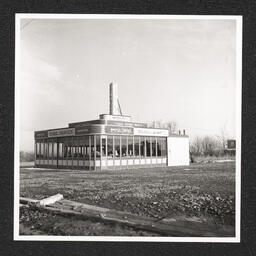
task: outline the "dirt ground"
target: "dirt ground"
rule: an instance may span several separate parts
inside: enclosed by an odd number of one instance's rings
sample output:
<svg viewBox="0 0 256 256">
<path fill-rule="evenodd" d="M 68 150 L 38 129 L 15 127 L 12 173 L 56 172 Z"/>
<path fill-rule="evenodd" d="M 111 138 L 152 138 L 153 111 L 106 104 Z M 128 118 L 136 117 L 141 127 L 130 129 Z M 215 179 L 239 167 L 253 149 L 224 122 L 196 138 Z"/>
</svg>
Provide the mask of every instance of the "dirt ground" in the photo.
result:
<svg viewBox="0 0 256 256">
<path fill-rule="evenodd" d="M 59 193 L 63 194 L 65 199 L 91 204 L 155 218 L 174 217 L 198 217 L 202 219 L 212 221 L 218 225 L 229 225 L 234 226 L 235 220 L 235 162 L 226 162 L 222 163 L 210 163 L 192 164 L 188 167 L 172 167 L 150 168 L 123 170 L 94 171 L 70 170 L 58 170 L 27 168 L 20 168 L 20 196 L 36 199 L 41 199 Z M 118 235 L 149 235 L 145 232 L 139 233 L 131 229 L 124 229 L 118 226 L 112 229 L 101 224 L 97 224 L 99 228 L 90 230 L 89 226 L 93 227 L 96 224 L 87 222 L 86 227 L 77 230 L 76 225 L 81 226 L 80 220 L 73 220 L 68 222 L 69 228 L 65 225 L 64 217 L 58 216 L 48 218 L 49 224 L 52 220 L 52 227 L 59 227 L 55 231 L 50 228 L 45 228 L 44 218 L 36 210 L 30 217 L 28 211 L 22 208 L 20 222 L 25 227 L 29 227 L 33 226 L 47 234 L 68 234 L 101 235 L 105 234 Z M 42 225 L 35 226 L 39 219 Z M 73 228 L 70 227 L 72 222 Z"/>
<path fill-rule="evenodd" d="M 45 235 L 72 236 L 114 236 L 160 236 L 154 233 L 140 230 L 134 230 L 134 229 L 121 224 L 105 223 L 90 219 L 81 219 L 77 217 L 63 216 L 57 215 L 51 212 L 44 210 L 40 209 L 40 210 L 34 208 L 21 207 L 20 214 L 21 215 L 20 222 L 20 235 Z"/>
</svg>

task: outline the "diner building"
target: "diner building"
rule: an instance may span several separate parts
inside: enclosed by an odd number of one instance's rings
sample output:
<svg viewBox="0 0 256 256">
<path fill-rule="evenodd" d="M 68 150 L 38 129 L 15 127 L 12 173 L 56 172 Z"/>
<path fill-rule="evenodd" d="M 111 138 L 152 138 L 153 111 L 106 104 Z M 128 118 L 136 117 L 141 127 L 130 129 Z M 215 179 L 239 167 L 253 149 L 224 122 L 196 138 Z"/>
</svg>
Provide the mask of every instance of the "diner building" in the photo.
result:
<svg viewBox="0 0 256 256">
<path fill-rule="evenodd" d="M 185 132 L 182 134 L 169 134 L 169 129 L 149 127 L 146 123 L 133 122 L 130 116 L 122 115 L 120 106 L 117 95 L 117 85 L 110 83 L 110 99 L 109 114 L 100 114 L 99 119 L 73 123 L 69 123 L 67 127 L 63 128 L 35 131 L 34 135 L 35 141 L 35 167 L 46 168 L 60 168 L 94 170 L 121 169 L 165 166 L 189 165 L 189 139 Z"/>
</svg>

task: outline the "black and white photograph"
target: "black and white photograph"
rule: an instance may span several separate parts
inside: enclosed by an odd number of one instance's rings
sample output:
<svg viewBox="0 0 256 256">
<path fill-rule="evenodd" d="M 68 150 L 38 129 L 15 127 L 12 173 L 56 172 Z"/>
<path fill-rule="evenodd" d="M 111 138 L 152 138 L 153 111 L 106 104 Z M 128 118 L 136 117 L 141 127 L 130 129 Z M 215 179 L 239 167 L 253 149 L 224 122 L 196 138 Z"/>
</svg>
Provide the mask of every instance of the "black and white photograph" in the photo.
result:
<svg viewBox="0 0 256 256">
<path fill-rule="evenodd" d="M 242 16 L 208 15 L 130 15 L 76 14 L 25 14 L 16 14 L 15 35 L 15 159 L 14 182 L 14 240 L 73 241 L 123 241 L 182 242 L 240 242 L 241 168 L 241 116 L 242 76 Z"/>
</svg>

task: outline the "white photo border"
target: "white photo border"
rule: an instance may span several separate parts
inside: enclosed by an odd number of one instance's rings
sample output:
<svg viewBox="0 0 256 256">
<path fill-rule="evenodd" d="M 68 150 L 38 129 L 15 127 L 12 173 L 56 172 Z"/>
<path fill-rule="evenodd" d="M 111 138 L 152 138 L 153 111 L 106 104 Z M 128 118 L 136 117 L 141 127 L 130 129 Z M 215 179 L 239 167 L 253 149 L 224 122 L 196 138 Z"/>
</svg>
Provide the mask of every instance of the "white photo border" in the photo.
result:
<svg viewBox="0 0 256 256">
<path fill-rule="evenodd" d="M 14 214 L 13 239 L 19 241 L 99 241 L 106 242 L 110 241 L 123 242 L 206 242 L 229 243 L 240 243 L 241 210 L 241 126 L 241 122 L 242 114 L 241 110 L 242 102 L 242 16 L 234 15 L 147 15 L 143 14 L 129 15 L 123 14 L 119 15 L 115 14 L 42 14 L 16 13 L 15 16 L 15 119 L 14 123 L 15 127 L 14 158 Z M 19 112 L 20 98 L 20 44 L 20 23 L 21 19 L 170 19 L 181 20 L 185 19 L 198 20 L 236 20 L 236 169 L 235 182 L 236 186 L 235 195 L 235 237 L 157 237 L 115 236 L 48 236 L 34 235 L 32 236 L 19 234 L 19 208 L 20 186 L 20 166 L 19 162 L 20 136 L 20 116 Z"/>
</svg>

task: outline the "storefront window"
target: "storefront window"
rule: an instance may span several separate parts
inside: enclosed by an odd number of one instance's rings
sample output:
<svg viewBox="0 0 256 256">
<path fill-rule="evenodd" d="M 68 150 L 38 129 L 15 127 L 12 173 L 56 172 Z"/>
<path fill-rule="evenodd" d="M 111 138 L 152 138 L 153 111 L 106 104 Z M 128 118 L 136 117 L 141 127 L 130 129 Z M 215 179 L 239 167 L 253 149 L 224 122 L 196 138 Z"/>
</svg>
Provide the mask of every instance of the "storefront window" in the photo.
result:
<svg viewBox="0 0 256 256">
<path fill-rule="evenodd" d="M 74 137 L 71 142 L 73 145 L 72 150 L 73 148 L 73 158 L 77 158 L 82 159 L 83 157 L 83 146 L 84 148 L 86 143 L 89 144 L 88 142 L 89 142 L 88 137 L 86 141 L 86 137 L 84 136 L 82 136 L 80 137 Z"/>
<path fill-rule="evenodd" d="M 37 142 L 36 145 L 36 158 L 43 158 L 44 148 L 44 143 L 42 142 Z"/>
<path fill-rule="evenodd" d="M 145 137 L 140 137 L 140 153 L 141 157 L 145 157 Z"/>
<path fill-rule="evenodd" d="M 44 158 L 48 158 L 48 143 L 46 142 L 44 142 Z"/>
<path fill-rule="evenodd" d="M 67 158 L 82 159 L 89 159 L 90 149 L 92 154 L 90 159 L 94 159 L 94 153 L 96 158 L 100 158 L 101 154 L 110 158 L 112 158 L 114 154 L 116 158 L 125 157 L 157 157 L 166 157 L 167 153 L 167 142 L 166 137 L 158 137 L 122 136 L 107 136 L 93 135 L 89 136 L 71 137 L 63 137 L 56 139 L 52 138 L 43 140 L 37 140 L 35 146 L 36 154 L 36 158 L 55 159 L 65 157 L 63 158 Z M 91 144 L 89 144 L 89 137 L 90 139 Z"/>
<path fill-rule="evenodd" d="M 108 157 L 113 157 L 113 136 L 108 136 L 107 139 L 107 153 Z"/>
<path fill-rule="evenodd" d="M 40 142 L 36 143 L 36 158 L 39 158 L 40 154 L 40 143 L 38 143 Z"/>
<path fill-rule="evenodd" d="M 83 148 L 84 147 L 80 146 L 78 148 L 78 157 L 81 158 L 83 157 Z"/>
<path fill-rule="evenodd" d="M 114 141 L 115 153 L 115 157 L 120 157 L 120 136 L 114 136 Z"/>
<path fill-rule="evenodd" d="M 43 158 L 44 150 L 44 143 L 42 142 L 37 142 L 36 145 L 36 158 L 39 158 L 37 159 L 42 158 Z"/>
<path fill-rule="evenodd" d="M 106 156 L 106 138 L 102 138 L 102 156 Z"/>
<path fill-rule="evenodd" d="M 151 138 L 152 142 L 152 156 L 156 156 L 156 138 L 154 137 Z"/>
<path fill-rule="evenodd" d="M 43 158 L 44 152 L 44 144 L 42 141 L 40 144 L 40 158 Z"/>
<path fill-rule="evenodd" d="M 48 153 L 50 159 L 51 157 L 52 159 L 52 143 L 50 142 L 48 143 L 49 151 L 49 155 Z"/>
<path fill-rule="evenodd" d="M 141 156 L 140 155 L 140 144 L 139 141 L 140 143 L 139 139 L 141 138 L 137 137 L 134 137 L 134 155 L 137 157 Z"/>
<path fill-rule="evenodd" d="M 162 152 L 163 156 L 167 156 L 167 139 L 165 138 L 163 138 L 162 145 Z"/>
<path fill-rule="evenodd" d="M 66 146 L 64 146 L 64 155 L 63 153 L 64 158 L 66 158 L 68 154 L 68 147 Z"/>
<path fill-rule="evenodd" d="M 157 138 L 157 155 L 163 157 L 165 157 L 167 154 L 166 139 L 167 138 L 159 137 L 161 138 Z"/>
<path fill-rule="evenodd" d="M 96 158 L 100 158 L 100 136 L 98 135 L 96 135 Z"/>
<path fill-rule="evenodd" d="M 89 136 L 82 136 L 80 137 L 74 138 L 74 143 L 77 147 L 77 155 L 80 159 L 84 158 L 89 159 Z"/>
<path fill-rule="evenodd" d="M 71 158 L 72 156 L 72 147 L 70 146 L 68 146 L 68 158 Z"/>
<path fill-rule="evenodd" d="M 95 146 L 94 139 L 95 135 L 91 135 L 93 136 L 90 136 L 91 144 L 91 159 L 94 159 L 95 155 L 95 151 L 94 144 Z"/>
<path fill-rule="evenodd" d="M 128 156 L 131 157 L 133 156 L 133 137 L 132 136 L 128 136 Z"/>
<path fill-rule="evenodd" d="M 146 137 L 146 155 L 147 157 L 151 157 L 151 144 L 150 137 Z"/>
<path fill-rule="evenodd" d="M 63 150 L 63 143 L 59 143 L 58 150 L 58 158 L 62 158 Z"/>
<path fill-rule="evenodd" d="M 62 143 L 59 143 L 59 145 L 62 144 L 62 146 L 61 146 L 63 149 L 64 150 L 63 155 L 64 158 L 71 158 L 72 156 L 72 151 L 71 153 L 72 148 L 71 147 L 73 143 L 73 138 L 71 137 L 66 137 L 64 138 L 59 138 L 59 141 L 60 139 Z M 60 158 L 61 156 L 62 158 L 61 154 L 61 151 L 59 147 Z"/>
<path fill-rule="evenodd" d="M 126 157 L 127 155 L 127 137 L 125 136 L 121 136 L 121 141 L 122 153 L 122 157 Z"/>
<path fill-rule="evenodd" d="M 90 153 L 89 140 L 89 136 L 85 136 L 84 151 L 85 159 L 89 159 Z"/>
<path fill-rule="evenodd" d="M 53 144 L 53 157 L 56 158 L 57 158 L 57 144 L 55 141 Z"/>
<path fill-rule="evenodd" d="M 77 156 L 77 147 L 76 146 L 72 146 L 73 158 L 76 158 Z"/>
</svg>

